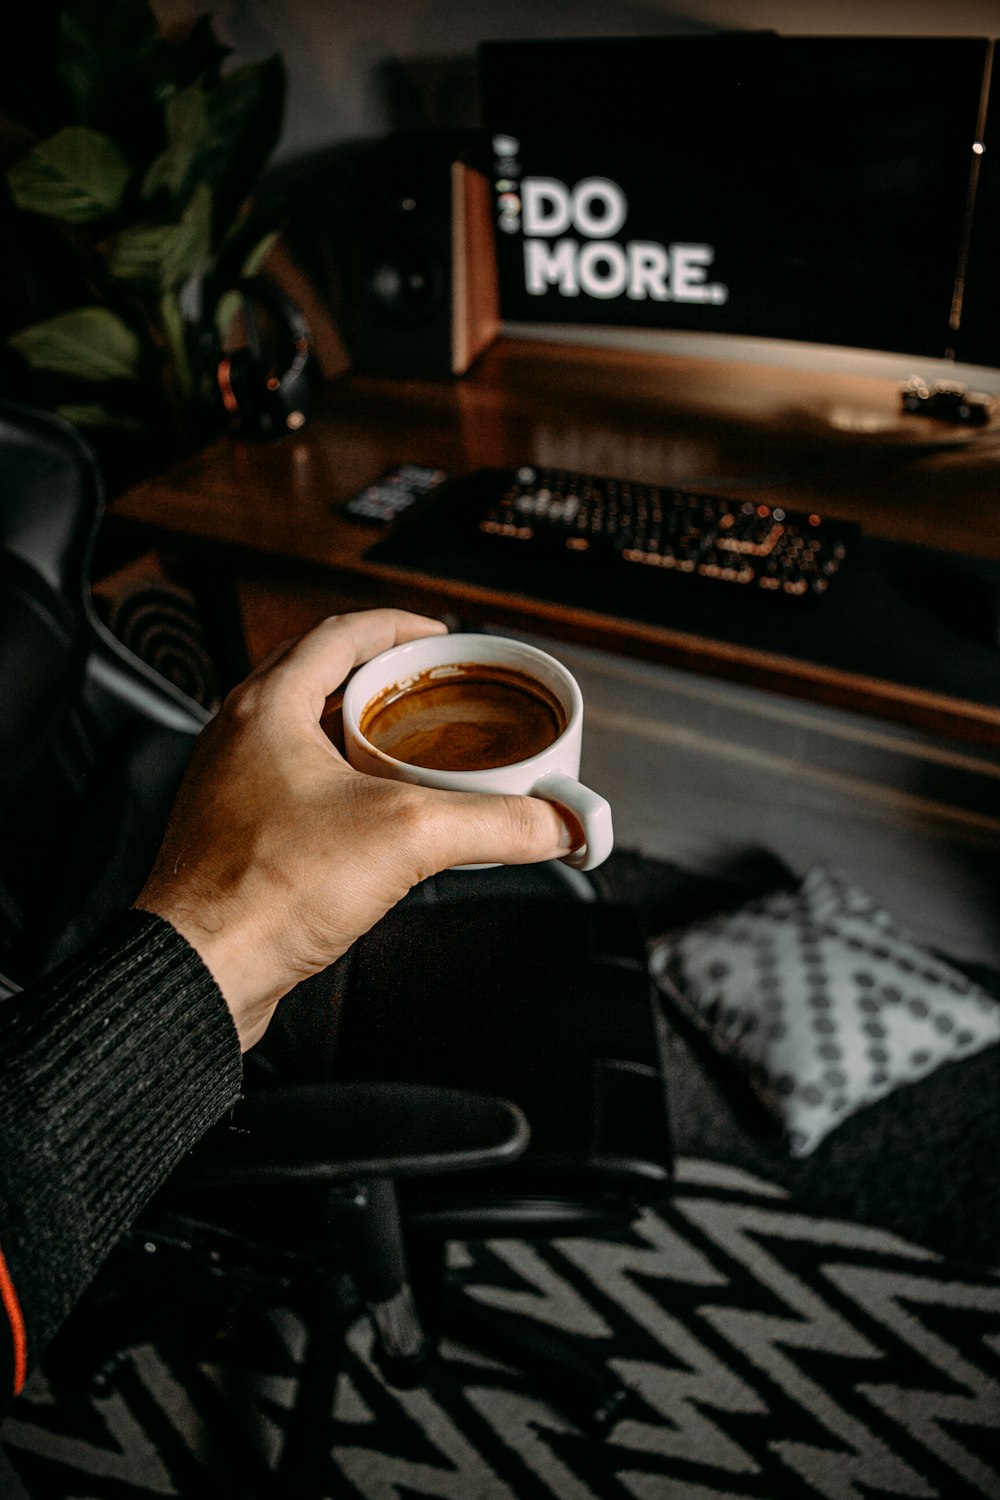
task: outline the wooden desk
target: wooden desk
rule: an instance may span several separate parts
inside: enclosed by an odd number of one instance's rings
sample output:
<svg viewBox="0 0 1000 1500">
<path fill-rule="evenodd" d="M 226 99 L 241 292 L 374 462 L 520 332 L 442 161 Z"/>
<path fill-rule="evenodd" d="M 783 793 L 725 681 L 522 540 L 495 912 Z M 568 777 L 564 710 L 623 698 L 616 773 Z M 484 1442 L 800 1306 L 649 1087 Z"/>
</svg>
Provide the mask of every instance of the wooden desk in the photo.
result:
<svg viewBox="0 0 1000 1500">
<path fill-rule="evenodd" d="M 1000 559 L 1000 451 L 995 428 L 975 433 L 900 414 L 897 385 L 890 380 L 500 339 L 462 381 L 391 380 L 349 374 L 326 388 L 320 414 L 301 431 L 269 446 L 230 437 L 117 497 L 109 508 L 109 526 L 129 529 L 132 539 L 185 551 L 229 569 L 238 586 L 250 655 L 257 660 L 278 640 L 334 610 L 384 603 L 532 631 L 878 715 L 1000 747 L 1000 650 L 985 649 L 976 677 L 984 693 L 942 689 L 746 644 L 735 631 L 727 640 L 517 594 L 516 588 L 489 587 L 373 562 L 364 556 L 375 539 L 371 527 L 340 515 L 342 502 L 393 464 L 408 460 L 440 465 L 455 474 L 492 464 L 554 463 L 646 482 L 700 482 L 716 492 L 746 494 L 745 481 L 761 478 L 760 495 L 861 523 L 866 537 Z M 796 633 L 794 610 L 788 611 L 788 639 Z"/>
</svg>

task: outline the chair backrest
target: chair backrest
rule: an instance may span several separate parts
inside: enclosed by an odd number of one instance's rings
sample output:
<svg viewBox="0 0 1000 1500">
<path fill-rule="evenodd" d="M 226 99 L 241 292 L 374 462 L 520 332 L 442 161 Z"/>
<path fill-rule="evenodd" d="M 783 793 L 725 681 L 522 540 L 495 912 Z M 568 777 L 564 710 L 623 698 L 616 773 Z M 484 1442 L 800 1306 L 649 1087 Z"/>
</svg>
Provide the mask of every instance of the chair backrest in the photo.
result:
<svg viewBox="0 0 1000 1500">
<path fill-rule="evenodd" d="M 75 429 L 55 417 L 12 403 L 0 402 L 0 698 L 0 974 L 8 991 L 38 975 L 97 930 L 112 912 L 133 900 L 150 865 L 179 776 L 208 714 L 113 639 L 93 610 L 90 588 L 94 543 L 103 513 L 103 480 L 92 449 Z"/>
</svg>

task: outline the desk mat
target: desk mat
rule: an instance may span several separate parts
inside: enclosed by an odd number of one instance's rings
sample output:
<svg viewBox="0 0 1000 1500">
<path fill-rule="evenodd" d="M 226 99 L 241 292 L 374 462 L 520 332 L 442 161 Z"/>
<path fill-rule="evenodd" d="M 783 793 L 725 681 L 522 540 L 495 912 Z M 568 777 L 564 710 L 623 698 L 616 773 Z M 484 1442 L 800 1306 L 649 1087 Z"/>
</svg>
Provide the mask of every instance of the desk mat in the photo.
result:
<svg viewBox="0 0 1000 1500">
<path fill-rule="evenodd" d="M 366 553 L 367 560 L 525 597 L 661 627 L 990 706 L 1000 707 L 1000 563 L 860 535 L 854 540 L 840 574 L 823 597 L 797 598 L 625 564 L 592 563 L 585 555 L 534 551 L 531 544 L 485 537 L 450 505 L 446 490 L 405 518 Z"/>
</svg>

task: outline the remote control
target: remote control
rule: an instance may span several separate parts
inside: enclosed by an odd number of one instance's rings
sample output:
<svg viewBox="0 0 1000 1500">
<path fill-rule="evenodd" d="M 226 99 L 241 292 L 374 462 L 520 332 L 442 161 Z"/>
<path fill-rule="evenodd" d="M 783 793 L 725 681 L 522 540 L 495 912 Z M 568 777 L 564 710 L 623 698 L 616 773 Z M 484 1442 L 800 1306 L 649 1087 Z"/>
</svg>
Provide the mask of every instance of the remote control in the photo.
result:
<svg viewBox="0 0 1000 1500">
<path fill-rule="evenodd" d="M 439 486 L 448 477 L 443 469 L 415 463 L 404 463 L 390 469 L 377 480 L 363 489 L 344 504 L 343 513 L 353 518 L 381 525 L 389 525 L 400 515 Z"/>
</svg>

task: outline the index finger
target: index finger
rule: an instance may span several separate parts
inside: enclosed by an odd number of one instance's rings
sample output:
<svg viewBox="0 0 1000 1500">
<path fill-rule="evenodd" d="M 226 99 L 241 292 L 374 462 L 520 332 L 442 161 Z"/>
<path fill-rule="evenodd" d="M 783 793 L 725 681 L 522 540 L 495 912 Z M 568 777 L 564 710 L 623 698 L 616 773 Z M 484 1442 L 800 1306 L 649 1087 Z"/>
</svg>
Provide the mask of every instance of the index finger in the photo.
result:
<svg viewBox="0 0 1000 1500">
<path fill-rule="evenodd" d="M 319 719 L 327 698 L 341 687 L 351 671 L 392 646 L 424 636 L 446 633 L 447 627 L 439 620 L 392 608 L 362 611 L 329 617 L 294 643 L 270 670 L 282 677 L 286 686 L 307 699 L 310 710 Z"/>
</svg>

